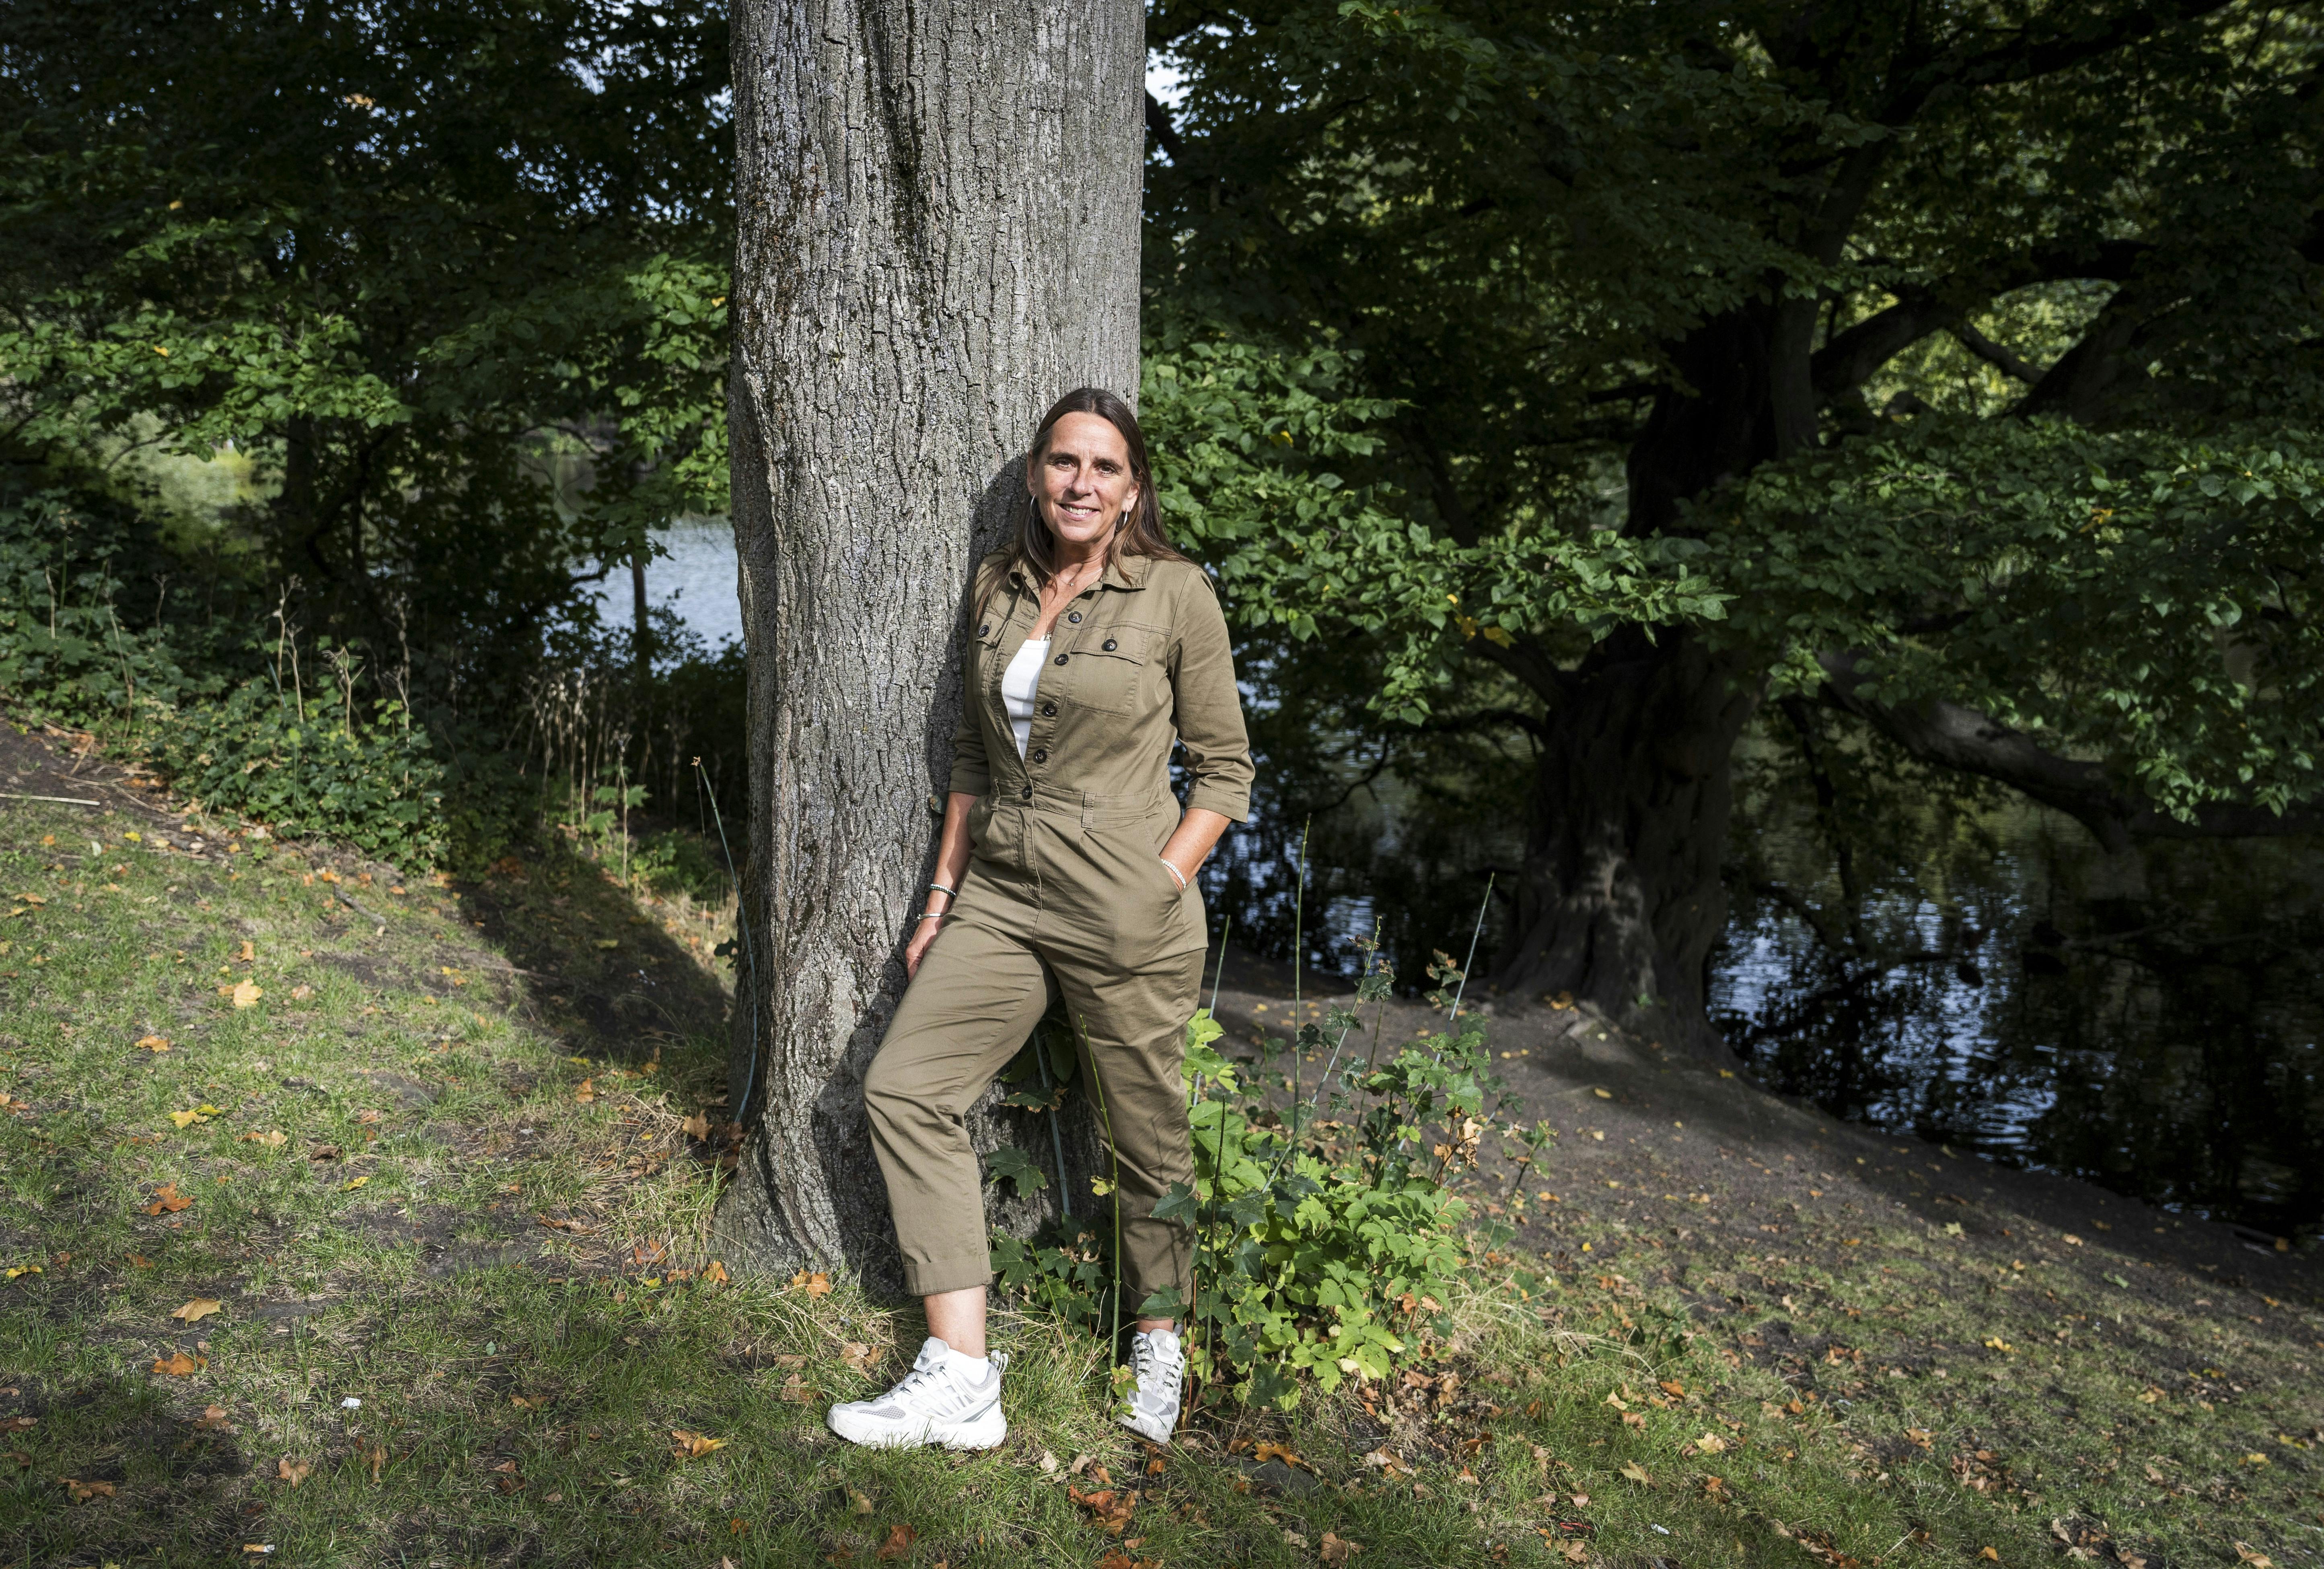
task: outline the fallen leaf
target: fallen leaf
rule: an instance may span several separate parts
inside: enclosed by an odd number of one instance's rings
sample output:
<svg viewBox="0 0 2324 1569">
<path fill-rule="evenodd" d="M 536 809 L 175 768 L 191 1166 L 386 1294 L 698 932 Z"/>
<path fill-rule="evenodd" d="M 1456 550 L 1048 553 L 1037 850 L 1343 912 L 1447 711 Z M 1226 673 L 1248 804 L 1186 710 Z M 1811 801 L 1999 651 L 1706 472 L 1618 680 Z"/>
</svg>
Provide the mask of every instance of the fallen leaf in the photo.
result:
<svg viewBox="0 0 2324 1569">
<path fill-rule="evenodd" d="M 198 1122 L 209 1121 L 209 1117 L 197 1110 L 172 1112 L 167 1115 L 178 1129 L 182 1130 Z"/>
<path fill-rule="evenodd" d="M 222 1407 L 211 1405 L 206 1407 L 205 1415 L 195 1423 L 197 1430 L 231 1435 L 237 1431 L 227 1418 L 227 1414 Z"/>
<path fill-rule="evenodd" d="M 2240 1540 L 2233 1543 L 2240 1564 L 2248 1565 L 2250 1569 L 2273 1569 L 2272 1560 L 2265 1555 L 2252 1548 Z"/>
<path fill-rule="evenodd" d="M 278 1131 L 249 1131 L 241 1135 L 240 1141 L 253 1142 L 272 1149 L 280 1149 L 288 1142 L 287 1135 Z"/>
<path fill-rule="evenodd" d="M 170 1051 L 171 1045 L 171 1041 L 158 1035 L 150 1034 L 134 1042 L 135 1046 L 157 1054 Z"/>
<path fill-rule="evenodd" d="M 890 1527 L 886 1539 L 873 1555 L 876 1561 L 886 1561 L 903 1556 L 909 1552 L 917 1533 L 908 1525 L 899 1523 Z"/>
<path fill-rule="evenodd" d="M 584 1079 L 575 1090 L 575 1099 L 578 1102 L 586 1103 L 594 1102 L 596 1096 L 593 1077 Z"/>
<path fill-rule="evenodd" d="M 21 1416 L 0 1418 L 0 1433 L 12 1433 L 28 1430 L 37 1425 L 37 1418 Z"/>
<path fill-rule="evenodd" d="M 1658 1386 L 1667 1394 L 1674 1398 L 1683 1398 L 1685 1391 L 1683 1384 L 1677 1380 L 1662 1380 Z"/>
<path fill-rule="evenodd" d="M 1569 1495 L 1569 1500 L 1575 1508 L 1587 1508 L 1591 1502 L 1589 1495 L 1580 1492 L 1575 1492 Z"/>
<path fill-rule="evenodd" d="M 1351 1557 L 1362 1550 L 1360 1544 L 1350 1539 L 1340 1537 L 1331 1531 L 1326 1529 L 1321 1542 L 1321 1555 L 1323 1564 L 1334 1569 L 1345 1564 Z"/>
<path fill-rule="evenodd" d="M 153 1262 L 141 1254 L 133 1253 L 128 1256 L 128 1261 L 135 1268 L 143 1269 L 155 1268 Z"/>
<path fill-rule="evenodd" d="M 101 1481 L 83 1481 L 70 1478 L 60 1478 L 60 1481 L 69 1490 L 73 1501 L 77 1503 L 87 1502 L 91 1499 L 99 1497 L 109 1498 L 115 1496 L 115 1483 Z"/>
<path fill-rule="evenodd" d="M 288 1481 L 294 1491 L 312 1471 L 311 1463 L 295 1462 L 286 1455 L 278 1461 L 277 1479 Z"/>
<path fill-rule="evenodd" d="M 301 983 L 293 987 L 290 994 L 293 1000 L 304 1001 L 312 997 L 316 993 L 310 985 Z"/>
<path fill-rule="evenodd" d="M 1130 1523 L 1135 1506 L 1132 1498 L 1126 1492 L 1109 1489 L 1084 1494 L 1076 1487 L 1068 1482 L 1068 1496 L 1071 1501 L 1090 1512 L 1092 1524 L 1110 1535 L 1120 1537 Z"/>
<path fill-rule="evenodd" d="M 354 1177 L 340 1185 L 340 1191 L 353 1191 L 365 1186 L 372 1177 L 367 1175 Z"/>
<path fill-rule="evenodd" d="M 1642 1485 L 1652 1486 L 1651 1478 L 1647 1472 L 1636 1462 L 1627 1463 L 1620 1467 L 1620 1474 L 1628 1479 Z"/>
<path fill-rule="evenodd" d="M 1267 1443 L 1259 1443 L 1254 1452 L 1254 1461 L 1262 1464 L 1272 1459 L 1279 1460 L 1288 1466 L 1298 1467 L 1305 1463 L 1296 1452 L 1288 1448 Z"/>
<path fill-rule="evenodd" d="M 235 984 L 232 992 L 233 1006 L 238 1010 L 246 1009 L 255 1006 L 263 995 L 263 989 L 253 981 L 245 980 Z"/>
<path fill-rule="evenodd" d="M 706 1140 L 709 1138 L 710 1127 L 708 1120 L 705 1114 L 698 1112 L 685 1120 L 681 1125 L 682 1131 L 694 1139 Z"/>
<path fill-rule="evenodd" d="M 1727 1440 L 1707 1431 L 1695 1441 L 1697 1449 L 1703 1453 L 1713 1454 L 1724 1453 L 1728 1446 Z"/>
<path fill-rule="evenodd" d="M 221 1311 L 223 1303 L 217 1299 L 198 1297 L 188 1301 L 169 1316 L 189 1324 Z"/>
<path fill-rule="evenodd" d="M 826 1272 L 811 1272 L 801 1270 L 795 1274 L 790 1283 L 794 1288 L 802 1288 L 810 1296 L 819 1296 L 828 1294 L 832 1289 Z"/>
<path fill-rule="evenodd" d="M 1999 1555 L 1997 1550 L 1989 1545 L 1981 1549 L 1978 1555 L 1979 1559 L 1999 1563 Z"/>
<path fill-rule="evenodd" d="M 881 1360 L 869 1344 L 859 1343 L 848 1343 L 843 1346 L 841 1353 L 843 1361 L 858 1372 L 869 1375 Z"/>
<path fill-rule="evenodd" d="M 699 1458 L 724 1446 L 728 1441 L 724 1439 L 711 1438 L 702 1434 L 685 1430 L 671 1430 L 670 1435 L 676 1442 L 673 1452 L 680 1459 Z"/>
<path fill-rule="evenodd" d="M 714 1260 L 701 1271 L 701 1279 L 706 1283 L 722 1284 L 729 1282 L 730 1278 L 721 1261 Z"/>
<path fill-rule="evenodd" d="M 376 1483 L 381 1480 L 382 1472 L 388 1458 L 387 1451 L 383 1445 L 375 1442 L 362 1453 L 362 1457 L 370 1468 L 373 1481 Z M 557 1501 L 553 1495 L 549 1501 Z"/>
<path fill-rule="evenodd" d="M 158 1359 L 152 1363 L 151 1371 L 154 1373 L 182 1377 L 190 1375 L 198 1371 L 201 1365 L 197 1360 L 180 1350 L 165 1360 Z"/>
</svg>

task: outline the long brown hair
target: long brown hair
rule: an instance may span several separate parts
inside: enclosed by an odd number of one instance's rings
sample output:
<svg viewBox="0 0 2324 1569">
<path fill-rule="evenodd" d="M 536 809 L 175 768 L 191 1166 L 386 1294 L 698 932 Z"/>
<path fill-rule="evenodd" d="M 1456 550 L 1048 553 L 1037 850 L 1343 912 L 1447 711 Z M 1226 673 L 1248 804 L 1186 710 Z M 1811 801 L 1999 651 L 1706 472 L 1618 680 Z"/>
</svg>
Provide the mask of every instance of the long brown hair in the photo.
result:
<svg viewBox="0 0 2324 1569">
<path fill-rule="evenodd" d="M 1123 437 L 1138 495 L 1107 544 L 1107 565 L 1129 555 L 1178 561 L 1188 558 L 1169 542 L 1163 530 L 1147 447 L 1136 417 L 1125 400 L 1107 389 L 1084 386 L 1063 395 L 1047 412 L 1033 435 L 1028 452 L 1035 461 L 1044 455 L 1054 426 L 1068 413 L 1094 414 L 1113 425 Z M 982 618 L 992 595 L 1013 569 L 1023 572 L 1036 586 L 1045 585 L 1056 571 L 1056 540 L 1036 501 L 1024 510 L 1022 523 L 1005 557 L 981 573 L 974 597 L 977 616 Z"/>
</svg>

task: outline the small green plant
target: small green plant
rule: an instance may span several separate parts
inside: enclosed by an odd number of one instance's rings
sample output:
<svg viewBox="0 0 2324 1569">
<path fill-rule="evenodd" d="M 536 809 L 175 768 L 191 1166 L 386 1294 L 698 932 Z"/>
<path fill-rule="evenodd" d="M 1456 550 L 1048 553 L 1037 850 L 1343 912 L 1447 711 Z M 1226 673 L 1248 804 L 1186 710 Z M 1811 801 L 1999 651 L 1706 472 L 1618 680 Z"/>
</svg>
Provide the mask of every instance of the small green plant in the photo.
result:
<svg viewBox="0 0 2324 1569">
<path fill-rule="evenodd" d="M 303 718 L 293 699 L 263 678 L 244 683 L 216 703 L 189 703 L 178 710 L 171 725 L 156 727 L 149 751 L 180 791 L 211 808 L 272 824 L 280 833 L 336 836 L 384 858 L 418 866 L 429 864 L 439 855 L 443 773 L 425 732 L 407 724 L 400 704 L 376 701 L 367 723 L 349 706 L 311 704 Z"/>
<path fill-rule="evenodd" d="M 1471 1015 L 1452 1033 L 1421 1035 L 1380 1060 L 1377 1041 L 1369 1061 L 1346 1050 L 1364 1005 L 1386 998 L 1390 982 L 1385 964 L 1369 963 L 1354 1006 L 1302 1026 L 1288 1046 L 1292 1062 L 1325 1057 L 1314 1093 L 1304 1095 L 1275 1064 L 1286 1042 L 1264 1040 L 1254 1061 L 1240 1061 L 1217 1049 L 1223 1031 L 1204 1008 L 1186 1023 L 1185 1065 L 1196 1177 L 1169 1188 L 1153 1213 L 1193 1230 L 1195 1300 L 1159 1292 L 1134 1307 L 1138 1315 L 1185 1321 L 1192 1369 L 1212 1389 L 1231 1389 L 1242 1402 L 1290 1408 L 1308 1379 L 1327 1391 L 1349 1379 L 1380 1380 L 1452 1331 L 1446 1306 L 1470 1261 L 1469 1206 L 1446 1186 L 1452 1174 L 1473 1164 L 1480 1141 L 1508 1103 L 1491 1070 L 1481 1023 Z M 1001 1281 L 1034 1308 L 1101 1332 L 1115 1313 L 1114 1227 L 1102 1213 L 1026 1241 L 996 1233 L 991 1246 Z M 1461 974 L 1446 959 L 1432 974 L 1451 987 Z M 1028 1186 L 1021 1155 L 1001 1175 Z"/>
</svg>

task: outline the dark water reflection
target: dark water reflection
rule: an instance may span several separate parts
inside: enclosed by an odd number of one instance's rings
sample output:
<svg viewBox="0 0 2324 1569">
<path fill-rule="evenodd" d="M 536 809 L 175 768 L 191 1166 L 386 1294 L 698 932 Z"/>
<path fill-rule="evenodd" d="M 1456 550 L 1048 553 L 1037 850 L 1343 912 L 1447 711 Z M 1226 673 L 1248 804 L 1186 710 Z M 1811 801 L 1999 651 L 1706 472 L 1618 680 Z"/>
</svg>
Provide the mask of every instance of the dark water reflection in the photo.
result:
<svg viewBox="0 0 2324 1569">
<path fill-rule="evenodd" d="M 2324 980 L 2316 958 L 2324 928 L 2324 847 L 2301 841 L 2160 844 L 2109 859 L 2071 822 L 2029 809 L 2002 824 L 1999 853 L 1935 894 L 1916 887 L 1874 913 L 1875 929 L 1912 935 L 1872 964 L 1832 956 L 1797 914 L 1772 897 L 1741 895 L 1716 964 L 1713 1013 L 1769 1084 L 1852 1119 L 1978 1149 L 2001 1159 L 2080 1176 L 2153 1202 L 2235 1220 L 2273 1237 L 2312 1227 L 2324 1214 L 2324 1066 L 2319 1051 Z"/>
<path fill-rule="evenodd" d="M 1713 1016 L 1767 1084 L 1858 1121 L 1976 1149 L 2009 1163 L 2076 1175 L 2163 1205 L 2239 1222 L 2268 1239 L 2315 1229 L 2324 1215 L 2324 846 L 2301 841 L 2160 845 L 2109 861 L 2072 822 L 2028 808 L 1986 826 L 1996 853 L 1952 857 L 1942 872 L 1902 868 L 1858 923 L 1865 948 L 1834 953 L 1795 909 L 1764 893 L 1735 891 L 1729 928 L 1713 960 Z M 1351 976 L 1363 938 L 1377 928 L 1404 984 L 1416 989 L 1432 951 L 1465 949 L 1488 870 L 1514 866 L 1520 845 L 1506 817 L 1454 808 L 1435 813 L 1408 788 L 1386 780 L 1313 817 L 1310 878 L 1300 945 L 1311 966 Z M 1238 945 L 1285 957 L 1293 950 L 1293 891 L 1302 822 L 1264 810 L 1205 874 L 1213 916 L 1232 915 Z M 1484 927 L 1479 969 L 1487 974 L 1505 913 L 1497 899 Z"/>
</svg>

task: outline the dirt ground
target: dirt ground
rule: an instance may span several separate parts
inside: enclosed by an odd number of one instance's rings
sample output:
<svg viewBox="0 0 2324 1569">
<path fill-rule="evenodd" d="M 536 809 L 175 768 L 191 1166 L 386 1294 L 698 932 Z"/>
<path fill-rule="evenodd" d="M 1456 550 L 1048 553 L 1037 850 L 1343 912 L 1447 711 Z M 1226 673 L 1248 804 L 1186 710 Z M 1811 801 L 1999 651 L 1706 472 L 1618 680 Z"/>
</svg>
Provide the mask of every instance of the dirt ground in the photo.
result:
<svg viewBox="0 0 2324 1569">
<path fill-rule="evenodd" d="M 1634 1038 L 1586 1010 L 1490 1000 L 1463 1003 L 1486 1018 L 1491 1049 L 1526 1122 L 1548 1119 L 1561 1136 L 1523 1192 L 1557 1194 L 1555 1202 L 1535 1200 L 1518 1223 L 1522 1243 L 1554 1259 L 1571 1252 L 1580 1231 L 1663 1232 L 1653 1263 L 1683 1285 L 1692 1260 L 1752 1251 L 1819 1249 L 1818 1235 L 1856 1218 L 1959 1228 L 1962 1250 L 2005 1267 L 2038 1251 L 2099 1279 L 2126 1260 L 2155 1269 L 2139 1288 L 2192 1307 L 2238 1306 L 2264 1319 L 2272 1298 L 2318 1301 L 2324 1280 L 2314 1250 L 2278 1251 L 2274 1239 L 2225 1223 L 2172 1214 L 2083 1181 L 2001 1166 L 1982 1158 L 1843 1122 L 1806 1103 L 1775 1095 L 1739 1075 Z M 1291 966 L 1229 948 L 1216 1011 L 1231 1043 L 1285 1031 L 1293 993 Z M 1417 1001 L 1385 1003 L 1384 1038 L 1392 1044 L 1444 1020 Z M 1354 1000 L 1345 981 L 1308 971 L 1300 988 L 1305 1018 Z M 1516 1168 L 1489 1154 L 1478 1172 L 1480 1191 L 1508 1191 Z M 1592 1264 L 1604 1265 L 1618 1245 L 1592 1247 Z M 1824 1246 L 1826 1261 L 1844 1267 L 1849 1255 Z"/>
</svg>

